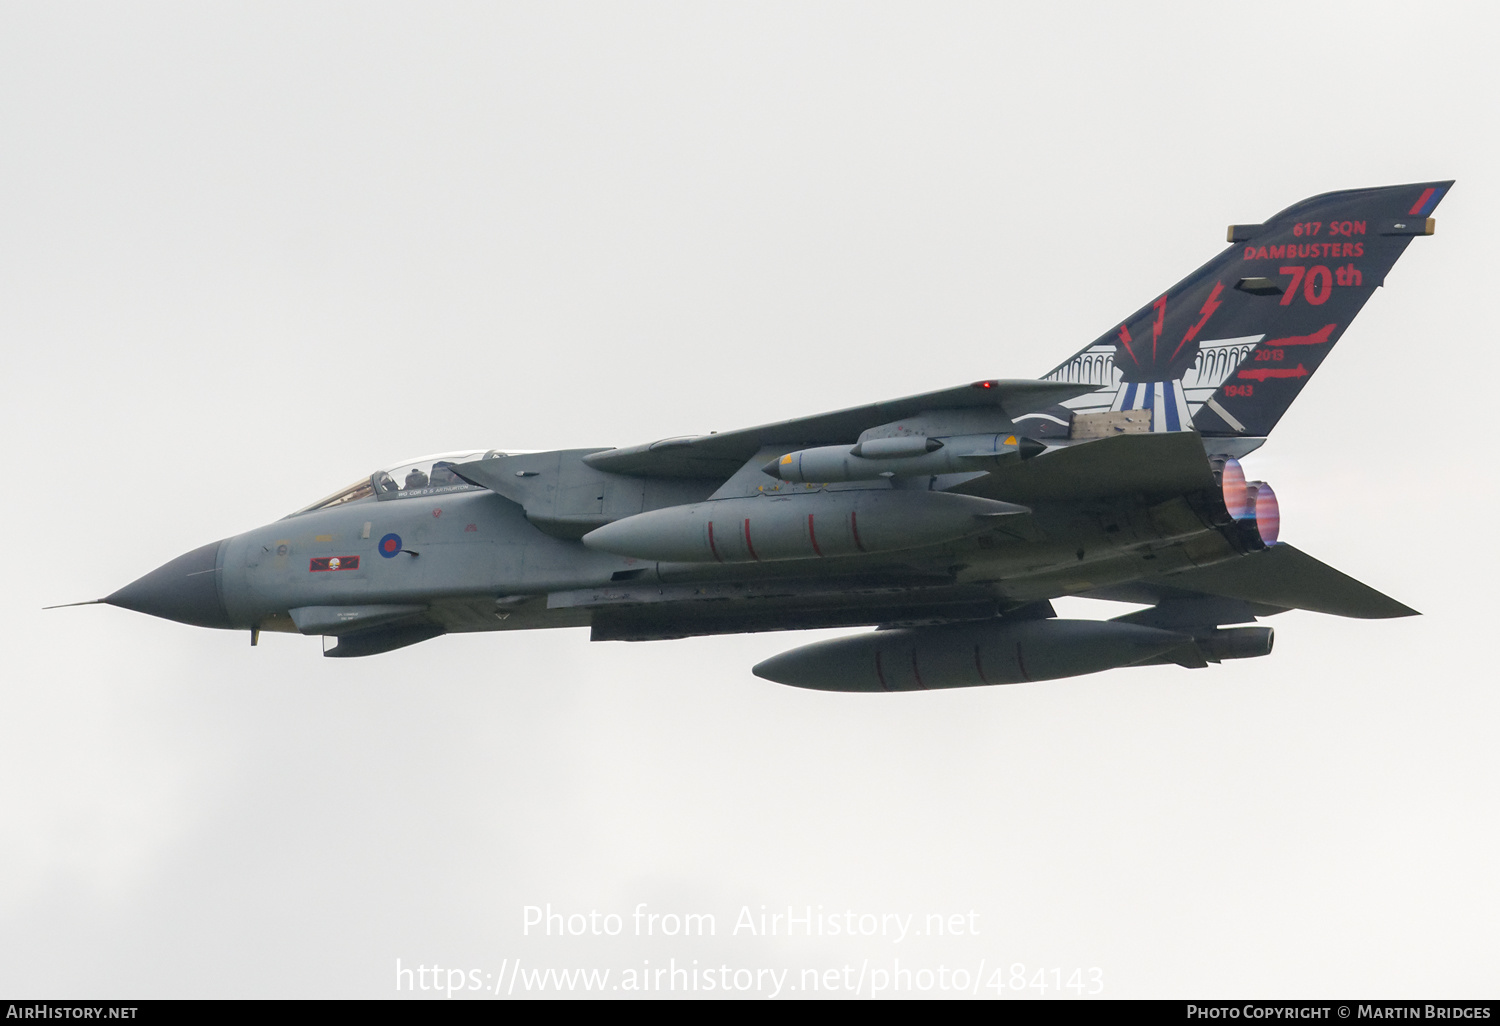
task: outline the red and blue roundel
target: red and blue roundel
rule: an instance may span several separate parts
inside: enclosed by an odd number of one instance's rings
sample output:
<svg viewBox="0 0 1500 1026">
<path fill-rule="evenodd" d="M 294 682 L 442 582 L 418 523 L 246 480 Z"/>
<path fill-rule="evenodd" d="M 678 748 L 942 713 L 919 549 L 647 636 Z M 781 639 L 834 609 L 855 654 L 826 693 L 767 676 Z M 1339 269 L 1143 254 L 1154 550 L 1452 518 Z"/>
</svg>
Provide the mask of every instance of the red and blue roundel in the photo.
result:
<svg viewBox="0 0 1500 1026">
<path fill-rule="evenodd" d="M 380 556 L 387 558 L 392 558 L 401 552 L 403 545 L 401 537 L 393 532 L 382 537 L 377 545 Z"/>
</svg>

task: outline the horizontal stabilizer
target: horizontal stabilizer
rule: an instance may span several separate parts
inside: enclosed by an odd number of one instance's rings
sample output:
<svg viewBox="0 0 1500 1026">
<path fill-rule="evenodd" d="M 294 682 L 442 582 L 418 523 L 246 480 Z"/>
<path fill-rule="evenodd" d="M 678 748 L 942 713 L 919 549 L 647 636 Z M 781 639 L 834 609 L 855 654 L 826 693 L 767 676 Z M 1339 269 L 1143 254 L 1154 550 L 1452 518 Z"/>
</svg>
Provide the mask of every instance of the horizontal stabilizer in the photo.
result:
<svg viewBox="0 0 1500 1026">
<path fill-rule="evenodd" d="M 1353 618 L 1372 619 L 1420 615 L 1414 610 L 1283 542 L 1231 561 L 1172 574 L 1159 579 L 1085 593 L 1089 597 L 1155 603 L 1191 595 L 1213 595 L 1240 600 L 1257 606 L 1305 610 Z"/>
</svg>

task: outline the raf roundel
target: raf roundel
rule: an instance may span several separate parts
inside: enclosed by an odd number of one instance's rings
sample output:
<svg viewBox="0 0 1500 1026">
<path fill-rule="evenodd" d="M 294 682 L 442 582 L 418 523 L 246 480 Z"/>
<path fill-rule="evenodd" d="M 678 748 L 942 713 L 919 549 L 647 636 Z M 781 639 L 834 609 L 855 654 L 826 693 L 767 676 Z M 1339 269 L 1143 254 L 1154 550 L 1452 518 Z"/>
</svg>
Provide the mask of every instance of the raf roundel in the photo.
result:
<svg viewBox="0 0 1500 1026">
<path fill-rule="evenodd" d="M 398 534 L 390 533 L 379 539 L 378 550 L 381 556 L 387 558 L 391 558 L 402 552 L 402 540 Z"/>
</svg>

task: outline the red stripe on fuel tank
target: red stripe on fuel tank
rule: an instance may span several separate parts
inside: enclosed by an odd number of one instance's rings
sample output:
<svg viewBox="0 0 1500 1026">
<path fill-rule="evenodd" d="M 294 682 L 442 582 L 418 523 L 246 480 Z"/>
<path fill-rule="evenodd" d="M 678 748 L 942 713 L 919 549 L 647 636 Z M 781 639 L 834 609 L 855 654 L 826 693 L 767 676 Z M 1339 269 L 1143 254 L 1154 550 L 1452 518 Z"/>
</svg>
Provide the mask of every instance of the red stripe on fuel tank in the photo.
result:
<svg viewBox="0 0 1500 1026">
<path fill-rule="evenodd" d="M 983 670 L 980 652 L 980 647 L 977 643 L 974 647 L 974 658 L 975 666 L 981 681 L 985 684 L 990 684 Z"/>
<path fill-rule="evenodd" d="M 921 677 L 918 665 L 916 650 L 913 647 L 911 659 L 913 672 L 916 680 L 920 688 L 927 690 L 926 686 Z"/>
<path fill-rule="evenodd" d="M 850 517 L 850 523 L 854 540 L 858 549 L 862 552 L 867 551 L 863 545 L 858 532 L 857 523 L 857 512 L 851 512 Z"/>
<path fill-rule="evenodd" d="M 877 673 L 877 677 L 882 690 L 889 692 L 890 689 L 886 682 L 883 672 L 881 653 L 877 648 L 875 655 L 875 664 Z"/>
<path fill-rule="evenodd" d="M 1016 645 L 1016 656 L 1018 667 L 1023 678 L 1027 683 L 1032 681 L 1025 667 L 1022 655 L 1021 645 L 1018 641 Z"/>
<path fill-rule="evenodd" d="M 716 560 L 721 563 L 724 561 L 717 551 L 715 544 L 713 521 L 708 521 L 708 539 L 711 552 Z"/>
<path fill-rule="evenodd" d="M 823 556 L 816 540 L 814 525 L 814 514 L 809 513 L 808 516 L 808 527 L 809 535 L 813 550 L 819 557 Z"/>
<path fill-rule="evenodd" d="M 749 518 L 745 518 L 744 523 L 744 534 L 747 547 L 749 554 L 753 560 L 758 561 L 758 557 L 755 552 L 751 541 L 750 522 Z"/>
</svg>

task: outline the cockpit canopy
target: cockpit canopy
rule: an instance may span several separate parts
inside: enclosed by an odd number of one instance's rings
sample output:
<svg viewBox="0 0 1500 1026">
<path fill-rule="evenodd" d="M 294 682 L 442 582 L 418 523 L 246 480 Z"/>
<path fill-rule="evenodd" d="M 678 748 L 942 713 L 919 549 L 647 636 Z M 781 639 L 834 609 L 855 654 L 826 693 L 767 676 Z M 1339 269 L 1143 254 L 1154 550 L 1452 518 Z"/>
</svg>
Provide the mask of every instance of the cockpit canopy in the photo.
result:
<svg viewBox="0 0 1500 1026">
<path fill-rule="evenodd" d="M 496 458 L 512 454 L 498 450 L 464 450 L 431 455 L 407 461 L 375 472 L 295 512 L 291 516 L 373 498 L 378 501 L 442 494 L 450 492 L 480 490 L 455 475 L 452 469 L 456 465 L 480 459 Z"/>
</svg>

